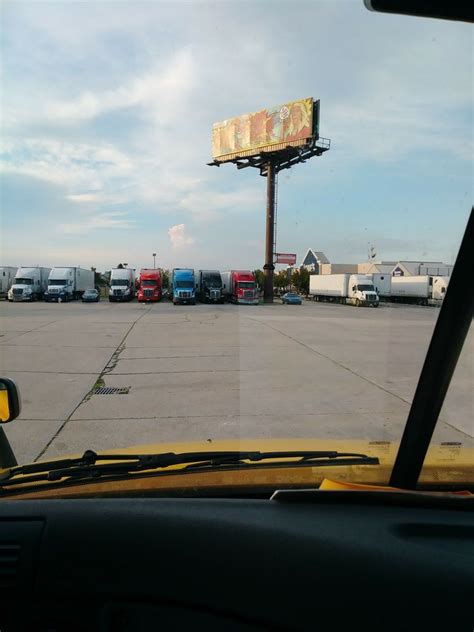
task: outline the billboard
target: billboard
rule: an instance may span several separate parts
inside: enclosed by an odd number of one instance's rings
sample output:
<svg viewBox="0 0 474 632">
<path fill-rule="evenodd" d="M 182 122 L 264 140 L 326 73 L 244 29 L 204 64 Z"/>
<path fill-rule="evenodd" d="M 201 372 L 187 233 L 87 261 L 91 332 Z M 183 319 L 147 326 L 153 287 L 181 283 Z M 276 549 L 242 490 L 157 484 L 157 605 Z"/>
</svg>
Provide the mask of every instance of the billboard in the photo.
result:
<svg viewBox="0 0 474 632">
<path fill-rule="evenodd" d="M 280 253 L 276 253 L 276 263 L 279 263 L 291 265 L 295 265 L 296 263 L 296 254 Z"/>
<path fill-rule="evenodd" d="M 245 157 L 255 155 L 267 151 L 276 151 L 283 150 L 288 146 L 300 146 L 305 144 L 313 137 L 319 138 L 319 101 L 315 101 L 311 98 L 306 98 L 249 114 L 239 116 L 214 124 L 212 131 L 212 157 L 218 161 L 231 160 L 240 156 Z"/>
</svg>

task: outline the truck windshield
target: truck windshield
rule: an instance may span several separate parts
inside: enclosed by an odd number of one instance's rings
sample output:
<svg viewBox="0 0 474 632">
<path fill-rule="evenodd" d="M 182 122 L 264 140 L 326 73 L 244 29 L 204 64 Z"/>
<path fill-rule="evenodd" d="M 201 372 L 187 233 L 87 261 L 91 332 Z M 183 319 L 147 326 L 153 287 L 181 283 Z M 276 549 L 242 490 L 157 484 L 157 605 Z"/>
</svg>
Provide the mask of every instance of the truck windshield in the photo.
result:
<svg viewBox="0 0 474 632">
<path fill-rule="evenodd" d="M 370 284 L 359 284 L 356 288 L 360 291 L 375 291 L 374 288 L 374 286 Z"/>
<path fill-rule="evenodd" d="M 124 286 L 128 287 L 129 285 L 129 281 L 125 279 L 112 279 L 111 282 L 111 286 Z"/>
<path fill-rule="evenodd" d="M 157 281 L 152 279 L 146 279 L 141 281 L 141 285 L 145 287 L 153 287 L 157 285 Z"/>
<path fill-rule="evenodd" d="M 240 289 L 255 289 L 255 283 L 253 282 L 239 282 L 239 284 L 238 284 Z"/>
<path fill-rule="evenodd" d="M 222 283 L 221 278 L 219 275 L 213 275 L 211 276 L 207 276 L 203 277 L 203 283 L 209 287 L 216 288 L 220 288 L 222 287 Z"/>
<path fill-rule="evenodd" d="M 22 285 L 31 285 L 32 283 L 32 279 L 28 278 L 16 278 L 14 282 L 15 284 Z"/>
<path fill-rule="evenodd" d="M 190 280 L 176 280 L 175 283 L 175 287 L 180 288 L 193 288 L 194 286 L 194 282 Z"/>
<path fill-rule="evenodd" d="M 48 285 L 55 286 L 63 286 L 67 285 L 67 280 L 63 279 L 58 280 L 50 279 L 48 283 Z"/>
</svg>

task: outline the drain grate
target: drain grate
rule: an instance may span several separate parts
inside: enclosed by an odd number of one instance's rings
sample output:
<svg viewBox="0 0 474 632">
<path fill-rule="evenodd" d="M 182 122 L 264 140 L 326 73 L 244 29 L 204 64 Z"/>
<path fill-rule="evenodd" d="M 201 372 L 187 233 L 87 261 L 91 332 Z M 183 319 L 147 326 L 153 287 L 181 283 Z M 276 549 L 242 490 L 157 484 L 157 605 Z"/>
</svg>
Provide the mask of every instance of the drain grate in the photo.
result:
<svg viewBox="0 0 474 632">
<path fill-rule="evenodd" d="M 100 387 L 95 389 L 94 388 L 93 394 L 104 395 L 127 394 L 129 393 L 130 387 Z"/>
</svg>

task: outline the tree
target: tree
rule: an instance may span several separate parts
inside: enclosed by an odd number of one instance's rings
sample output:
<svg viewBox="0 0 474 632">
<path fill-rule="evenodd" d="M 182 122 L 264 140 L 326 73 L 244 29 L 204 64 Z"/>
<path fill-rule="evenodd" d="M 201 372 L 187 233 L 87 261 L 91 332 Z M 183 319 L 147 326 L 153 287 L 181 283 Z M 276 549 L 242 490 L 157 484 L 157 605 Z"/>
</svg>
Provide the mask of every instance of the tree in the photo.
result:
<svg viewBox="0 0 474 632">
<path fill-rule="evenodd" d="M 275 274 L 274 277 L 274 286 L 280 290 L 287 287 L 288 283 L 288 277 L 287 272 L 286 270 L 282 270 Z"/>
<path fill-rule="evenodd" d="M 124 269 L 124 265 L 121 263 L 120 263 L 117 265 L 117 269 Z"/>
<path fill-rule="evenodd" d="M 163 289 L 165 289 L 169 288 L 170 277 L 170 273 L 169 270 L 162 270 L 162 285 Z"/>
<path fill-rule="evenodd" d="M 292 283 L 298 291 L 305 294 L 309 294 L 309 271 L 304 268 L 294 270 L 292 277 Z"/>
<path fill-rule="evenodd" d="M 254 274 L 256 283 L 260 288 L 263 288 L 264 284 L 264 273 L 262 270 L 258 269 L 254 270 Z"/>
</svg>

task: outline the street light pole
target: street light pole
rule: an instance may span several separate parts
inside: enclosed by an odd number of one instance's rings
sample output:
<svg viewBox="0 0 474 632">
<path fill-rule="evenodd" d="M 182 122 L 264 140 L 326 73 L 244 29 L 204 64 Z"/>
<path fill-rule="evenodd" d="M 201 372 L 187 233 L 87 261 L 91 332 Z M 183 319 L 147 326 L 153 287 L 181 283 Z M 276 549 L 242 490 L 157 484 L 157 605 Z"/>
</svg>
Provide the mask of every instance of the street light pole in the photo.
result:
<svg viewBox="0 0 474 632">
<path fill-rule="evenodd" d="M 265 250 L 264 281 L 264 303 L 273 303 L 274 260 L 274 228 L 275 206 L 275 165 L 270 159 L 267 165 L 267 196 L 266 219 L 266 246 Z"/>
<path fill-rule="evenodd" d="M 156 253 L 153 253 L 153 268 L 156 269 Z"/>
</svg>

